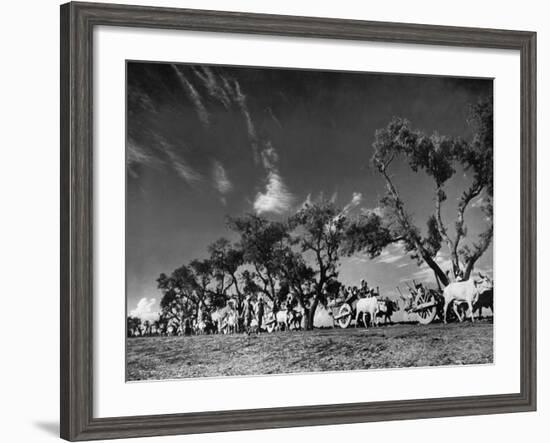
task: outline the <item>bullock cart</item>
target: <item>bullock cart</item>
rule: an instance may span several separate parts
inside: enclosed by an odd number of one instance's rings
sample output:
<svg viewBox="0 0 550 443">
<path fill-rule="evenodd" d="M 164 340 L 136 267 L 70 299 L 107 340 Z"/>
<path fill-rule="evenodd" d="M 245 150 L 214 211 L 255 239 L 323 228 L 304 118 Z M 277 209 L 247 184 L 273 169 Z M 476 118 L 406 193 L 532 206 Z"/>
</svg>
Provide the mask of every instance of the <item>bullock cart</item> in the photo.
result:
<svg viewBox="0 0 550 443">
<path fill-rule="evenodd" d="M 337 299 L 330 305 L 330 309 L 332 309 L 333 319 L 336 325 L 343 329 L 348 328 L 351 324 L 357 313 L 356 309 L 358 300 L 361 298 L 358 291 L 356 293 L 348 295 L 345 300 L 341 298 Z M 379 296 L 379 291 L 376 292 L 372 291 L 370 296 L 377 297 Z M 364 318 L 365 326 L 367 326 L 367 323 Z"/>
<path fill-rule="evenodd" d="M 443 304 L 443 299 L 442 292 L 434 289 L 427 289 L 421 284 L 417 284 L 414 281 L 414 287 L 409 286 L 410 296 L 408 299 L 409 303 L 404 309 L 408 314 L 415 314 L 419 323 L 426 325 L 431 323 L 438 314 L 441 315 Z M 401 295 L 401 297 L 407 301 L 407 298 Z M 402 292 L 397 288 L 400 293 Z"/>
</svg>

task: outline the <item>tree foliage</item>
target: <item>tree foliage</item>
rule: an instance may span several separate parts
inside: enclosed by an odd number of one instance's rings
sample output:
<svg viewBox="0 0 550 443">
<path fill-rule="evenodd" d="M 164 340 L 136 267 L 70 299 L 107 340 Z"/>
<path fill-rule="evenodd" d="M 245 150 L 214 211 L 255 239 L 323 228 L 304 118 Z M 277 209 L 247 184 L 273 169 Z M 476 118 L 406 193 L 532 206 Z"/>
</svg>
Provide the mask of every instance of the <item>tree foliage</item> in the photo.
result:
<svg viewBox="0 0 550 443">
<path fill-rule="evenodd" d="M 303 206 L 289 221 L 290 225 L 295 232 L 295 241 L 299 246 L 302 253 L 308 255 L 311 263 L 310 280 L 312 284 L 313 301 L 311 306 L 309 323 L 313 324 L 313 316 L 319 302 L 325 303 L 325 296 L 337 280 L 339 259 L 345 249 L 348 229 L 348 221 L 345 214 L 330 202 L 322 201 L 318 203 L 309 203 Z"/>
<path fill-rule="evenodd" d="M 257 215 L 250 214 L 237 218 L 229 218 L 227 222 L 229 228 L 239 235 L 238 246 L 242 253 L 243 262 L 249 265 L 250 269 L 244 274 L 245 286 L 250 290 L 254 288 L 269 298 L 272 302 L 277 303 L 277 295 L 282 276 L 281 269 L 281 256 L 287 247 L 289 236 L 289 230 L 288 225 L 282 222 L 272 221 Z"/>
<path fill-rule="evenodd" d="M 413 130 L 410 121 L 394 117 L 386 127 L 376 131 L 372 164 L 386 181 L 386 193 L 380 202 L 387 217 L 359 227 L 366 232 L 355 234 L 359 240 L 356 249 L 362 246 L 371 256 L 375 256 L 385 245 L 401 240 L 409 252 L 432 268 L 438 279 L 444 284 L 448 284 L 448 277 L 434 259 L 444 242 L 447 246 L 454 274 L 468 278 L 475 263 L 487 249 L 492 239 L 493 229 L 492 218 L 493 168 L 493 123 L 492 102 L 481 101 L 471 107 L 468 121 L 472 129 L 473 137 L 470 141 L 433 134 L 429 136 L 418 130 Z M 406 208 L 390 172 L 390 167 L 397 158 L 403 158 L 414 172 L 423 172 L 433 180 L 434 211 L 427 221 L 427 234 L 423 235 Z M 471 172 L 472 182 L 463 192 L 458 200 L 453 234 L 442 216 L 442 206 L 447 199 L 445 186 L 456 173 L 459 166 L 462 170 Z M 485 231 L 472 244 L 466 244 L 467 230 L 464 213 L 474 199 L 481 196 L 485 199 L 483 207 L 488 223 Z"/>
</svg>

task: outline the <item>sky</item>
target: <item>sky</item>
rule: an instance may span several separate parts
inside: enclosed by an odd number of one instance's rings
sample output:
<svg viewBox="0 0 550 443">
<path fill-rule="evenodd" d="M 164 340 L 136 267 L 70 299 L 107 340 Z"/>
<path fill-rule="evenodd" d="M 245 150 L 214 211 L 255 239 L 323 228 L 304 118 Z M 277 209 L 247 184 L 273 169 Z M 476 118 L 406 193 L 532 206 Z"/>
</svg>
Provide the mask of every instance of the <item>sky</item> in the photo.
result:
<svg viewBox="0 0 550 443">
<path fill-rule="evenodd" d="M 253 213 L 280 220 L 295 212 L 304 202 L 328 199 L 340 207 L 349 207 L 351 215 L 365 209 L 375 209 L 385 190 L 383 179 L 370 166 L 375 129 L 384 127 L 395 116 L 408 118 L 415 130 L 468 139 L 473 135 L 467 123 L 468 106 L 482 98 L 492 98 L 493 80 L 393 74 L 137 62 L 127 62 L 127 117 L 126 166 L 127 173 L 126 234 L 127 307 L 130 314 L 154 319 L 161 296 L 154 282 L 161 272 L 168 273 L 196 258 L 205 258 L 208 244 L 221 237 L 235 239 L 225 226 L 225 217 Z M 382 295 L 397 296 L 396 285 L 405 288 L 405 281 L 422 280 L 435 287 L 433 273 L 424 266 L 420 267 L 397 244 L 389 247 L 380 256 L 372 260 L 360 253 L 340 261 L 340 282 L 354 285 L 365 277 L 371 286 L 379 286 Z M 434 207 L 432 181 L 422 173 L 413 173 L 402 160 L 392 165 L 394 181 L 418 226 L 423 228 Z M 472 182 L 470 174 L 460 169 L 447 185 L 448 198 L 443 209 L 443 217 L 452 229 L 458 195 Z M 486 219 L 480 208 L 483 199 L 481 195 L 466 213 L 469 240 L 484 230 Z M 477 263 L 477 270 L 492 272 L 492 251 L 491 247 Z M 450 268 L 445 246 L 436 259 L 446 269 Z"/>
</svg>

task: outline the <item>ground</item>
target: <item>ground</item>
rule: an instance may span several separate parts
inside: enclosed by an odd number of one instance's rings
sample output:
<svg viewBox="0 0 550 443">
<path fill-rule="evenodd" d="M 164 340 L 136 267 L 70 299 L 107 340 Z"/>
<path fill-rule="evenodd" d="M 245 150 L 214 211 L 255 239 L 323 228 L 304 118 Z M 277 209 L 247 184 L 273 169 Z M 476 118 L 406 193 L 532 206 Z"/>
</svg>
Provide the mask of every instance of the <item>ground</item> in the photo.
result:
<svg viewBox="0 0 550 443">
<path fill-rule="evenodd" d="M 280 332 L 248 336 L 244 334 L 165 337 L 131 338 L 127 340 L 127 377 L 128 381 L 185 378 L 288 373 L 305 372 L 448 365 L 476 364 L 493 363 L 493 328 L 492 319 L 474 322 L 423 325 L 411 324 L 399 324 L 368 329 L 358 328 Z"/>
</svg>

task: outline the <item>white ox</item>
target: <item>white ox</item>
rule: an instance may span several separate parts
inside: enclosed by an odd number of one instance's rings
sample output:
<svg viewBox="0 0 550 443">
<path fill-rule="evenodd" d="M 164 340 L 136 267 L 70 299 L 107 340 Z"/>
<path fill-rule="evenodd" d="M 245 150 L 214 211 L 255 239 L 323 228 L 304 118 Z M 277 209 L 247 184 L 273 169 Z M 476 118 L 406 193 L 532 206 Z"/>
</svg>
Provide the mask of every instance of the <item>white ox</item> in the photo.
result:
<svg viewBox="0 0 550 443">
<path fill-rule="evenodd" d="M 356 311 L 355 324 L 357 328 L 359 316 L 363 313 L 363 320 L 366 328 L 368 326 L 369 318 L 373 325 L 374 326 L 378 326 L 378 314 L 381 312 L 386 312 L 387 308 L 385 302 L 379 302 L 376 297 L 366 297 L 358 300 L 356 306 Z"/>
<path fill-rule="evenodd" d="M 447 323 L 447 312 L 449 305 L 454 302 L 455 306 L 463 303 L 467 304 L 470 313 L 471 321 L 474 322 L 473 311 L 473 306 L 476 302 L 480 293 L 491 288 L 492 285 L 489 279 L 480 273 L 479 275 L 482 280 L 478 281 L 471 277 L 466 281 L 453 282 L 446 286 L 443 293 L 444 301 L 444 306 L 443 310 L 444 318 L 444 323 Z"/>
</svg>

